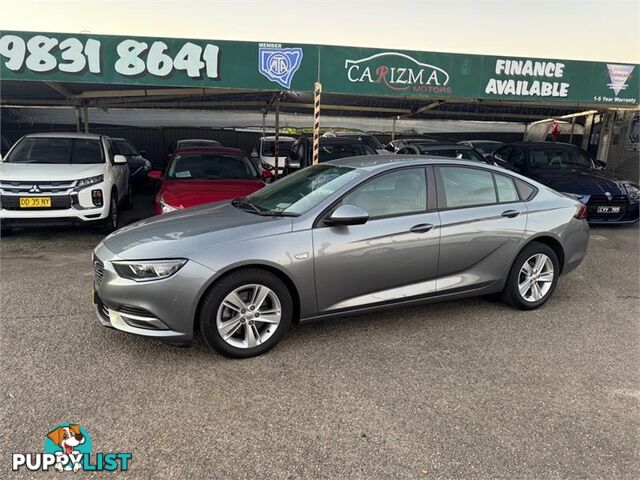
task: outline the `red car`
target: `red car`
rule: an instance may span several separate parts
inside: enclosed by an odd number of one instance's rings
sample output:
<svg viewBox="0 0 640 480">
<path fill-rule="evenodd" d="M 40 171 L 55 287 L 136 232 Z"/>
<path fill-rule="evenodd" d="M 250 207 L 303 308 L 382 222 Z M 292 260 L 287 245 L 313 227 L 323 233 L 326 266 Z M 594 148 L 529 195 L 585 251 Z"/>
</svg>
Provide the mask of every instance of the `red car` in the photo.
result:
<svg viewBox="0 0 640 480">
<path fill-rule="evenodd" d="M 264 180 L 272 174 L 267 171 L 260 173 L 244 151 L 238 149 L 221 147 L 201 147 L 181 150 L 177 151 L 164 173 L 159 170 L 149 171 L 149 177 L 161 181 L 161 186 L 156 198 L 156 213 L 160 214 L 197 205 L 245 196 L 265 186 Z"/>
</svg>

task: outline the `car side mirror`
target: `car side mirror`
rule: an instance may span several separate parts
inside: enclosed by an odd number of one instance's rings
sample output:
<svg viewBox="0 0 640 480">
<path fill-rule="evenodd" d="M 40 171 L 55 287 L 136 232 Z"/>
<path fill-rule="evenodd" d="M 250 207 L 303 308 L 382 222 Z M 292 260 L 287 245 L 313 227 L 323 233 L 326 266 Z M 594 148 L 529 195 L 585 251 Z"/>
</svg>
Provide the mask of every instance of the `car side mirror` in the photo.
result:
<svg viewBox="0 0 640 480">
<path fill-rule="evenodd" d="M 333 226 L 339 226 L 358 225 L 365 224 L 369 218 L 369 214 L 361 208 L 353 205 L 342 205 L 337 207 L 325 221 L 326 224 Z"/>
<path fill-rule="evenodd" d="M 604 169 L 606 166 L 606 162 L 605 162 L 601 160 L 596 160 L 594 161 L 596 168 L 600 169 Z"/>
<path fill-rule="evenodd" d="M 125 156 L 120 154 L 116 154 L 118 155 L 115 155 L 113 160 L 114 162 L 114 164 L 126 164 L 127 162 L 127 160 Z"/>
<path fill-rule="evenodd" d="M 148 177 L 154 180 L 161 180 L 162 178 L 162 173 L 164 173 L 160 170 L 152 170 L 147 173 Z"/>
</svg>

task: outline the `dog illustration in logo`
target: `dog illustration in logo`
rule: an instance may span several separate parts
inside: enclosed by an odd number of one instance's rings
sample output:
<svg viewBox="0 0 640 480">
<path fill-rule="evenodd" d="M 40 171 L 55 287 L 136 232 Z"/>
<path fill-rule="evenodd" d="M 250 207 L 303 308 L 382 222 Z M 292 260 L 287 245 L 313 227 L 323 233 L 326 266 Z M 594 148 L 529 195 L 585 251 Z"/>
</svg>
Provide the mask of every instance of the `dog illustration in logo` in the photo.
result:
<svg viewBox="0 0 640 480">
<path fill-rule="evenodd" d="M 71 471 L 71 466 L 73 463 L 73 471 L 76 472 L 81 467 L 80 463 L 74 463 L 68 456 L 72 454 L 76 455 L 81 453 L 74 449 L 85 442 L 85 436 L 81 433 L 79 425 L 75 424 L 71 424 L 65 427 L 59 427 L 47 434 L 48 438 L 56 445 L 60 447 L 68 459 L 66 463 L 66 469 Z M 61 472 L 64 468 L 62 462 L 65 457 L 61 457 L 54 467 Z"/>
</svg>

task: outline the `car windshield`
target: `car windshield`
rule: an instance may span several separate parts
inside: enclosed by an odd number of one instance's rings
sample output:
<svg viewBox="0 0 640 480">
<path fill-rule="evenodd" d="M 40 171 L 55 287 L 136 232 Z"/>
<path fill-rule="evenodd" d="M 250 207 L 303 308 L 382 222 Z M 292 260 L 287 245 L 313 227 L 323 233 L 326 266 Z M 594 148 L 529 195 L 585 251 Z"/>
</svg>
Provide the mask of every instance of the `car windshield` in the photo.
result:
<svg viewBox="0 0 640 480">
<path fill-rule="evenodd" d="M 221 146 L 221 143 L 213 140 L 181 140 L 177 142 L 177 150 L 182 149 L 194 148 L 203 147 L 214 147 Z"/>
<path fill-rule="evenodd" d="M 473 147 L 483 154 L 490 154 L 492 153 L 503 144 L 495 142 L 473 142 Z"/>
<path fill-rule="evenodd" d="M 216 154 L 205 154 L 182 155 L 175 158 L 171 165 L 166 177 L 170 179 L 191 180 L 226 179 L 251 179 L 257 177 L 258 174 L 254 166 L 246 156 L 240 155 Z"/>
<path fill-rule="evenodd" d="M 321 141 L 319 149 L 319 162 L 326 162 L 332 160 L 349 157 L 367 155 L 373 155 L 377 154 L 376 150 L 364 143 L 349 143 L 323 144 Z"/>
<path fill-rule="evenodd" d="M 418 145 L 421 154 L 429 154 L 438 156 L 443 157 L 449 157 L 464 160 L 470 160 L 479 162 L 486 163 L 486 160 L 480 155 L 471 149 L 456 148 L 446 149 L 436 149 L 425 147 L 421 148 L 422 146 Z"/>
<path fill-rule="evenodd" d="M 121 141 L 117 141 L 114 143 L 116 143 L 119 153 L 126 156 L 135 156 L 139 155 L 137 151 L 127 142 Z"/>
<path fill-rule="evenodd" d="M 374 136 L 370 135 L 357 135 L 353 134 L 355 135 L 347 135 L 350 137 L 357 139 L 357 140 L 365 143 L 370 147 L 375 150 L 382 149 L 384 148 L 380 143 Z"/>
<path fill-rule="evenodd" d="M 252 208 L 256 213 L 269 212 L 282 212 L 297 215 L 303 213 L 312 208 L 360 175 L 355 168 L 325 164 L 303 169 L 263 188 L 245 198 L 243 202 L 236 203 L 237 208 Z"/>
<path fill-rule="evenodd" d="M 529 165 L 531 169 L 542 169 L 546 170 L 555 169 L 576 169 L 574 168 L 588 169 L 592 167 L 590 159 L 586 155 L 579 151 L 568 148 L 564 148 L 544 147 L 540 148 L 532 147 L 529 152 Z"/>
<path fill-rule="evenodd" d="M 262 155 L 266 157 L 275 157 L 275 142 L 271 140 L 265 140 L 262 144 Z M 286 157 L 289 153 L 293 144 L 293 141 L 278 141 L 278 153 L 279 157 Z"/>
<path fill-rule="evenodd" d="M 100 164 L 105 162 L 102 153 L 102 147 L 100 141 L 96 140 L 50 137 L 51 138 L 42 137 L 40 138 L 23 138 L 3 161 L 9 163 L 65 164 Z"/>
</svg>

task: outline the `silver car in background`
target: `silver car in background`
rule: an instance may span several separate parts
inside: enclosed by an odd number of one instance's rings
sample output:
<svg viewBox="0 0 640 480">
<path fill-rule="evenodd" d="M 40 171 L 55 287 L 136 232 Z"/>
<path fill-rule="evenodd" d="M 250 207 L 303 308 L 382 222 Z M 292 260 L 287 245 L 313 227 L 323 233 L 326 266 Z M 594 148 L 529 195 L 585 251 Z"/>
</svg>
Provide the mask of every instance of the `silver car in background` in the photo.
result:
<svg viewBox="0 0 640 480">
<path fill-rule="evenodd" d="M 534 309 L 548 301 L 561 275 L 577 267 L 586 255 L 589 229 L 584 205 L 529 179 L 497 167 L 466 161 L 415 156 L 381 155 L 336 160 L 303 169 L 244 198 L 187 209 L 129 225 L 104 239 L 94 250 L 94 299 L 98 317 L 103 325 L 176 344 L 190 344 L 197 329 L 210 347 L 229 357 L 249 357 L 268 351 L 284 336 L 292 320 L 305 321 L 446 299 L 497 294 L 518 309 Z"/>
</svg>

